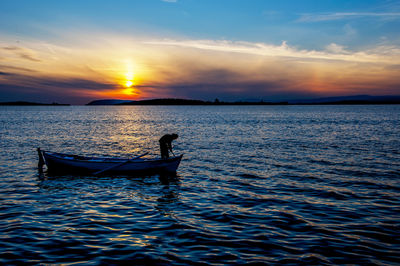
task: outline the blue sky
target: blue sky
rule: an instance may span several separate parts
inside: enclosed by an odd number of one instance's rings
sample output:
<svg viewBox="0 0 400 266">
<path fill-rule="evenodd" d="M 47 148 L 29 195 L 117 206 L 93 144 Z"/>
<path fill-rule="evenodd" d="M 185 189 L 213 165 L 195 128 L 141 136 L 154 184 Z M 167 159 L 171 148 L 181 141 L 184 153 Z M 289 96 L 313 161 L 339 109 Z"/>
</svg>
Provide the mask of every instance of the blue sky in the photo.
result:
<svg viewBox="0 0 400 266">
<path fill-rule="evenodd" d="M 384 40 L 397 44 L 399 43 L 400 11 L 400 1 L 344 1 L 338 0 L 332 1 L 261 1 L 257 0 L 249 1 L 240 0 L 201 1 L 190 0 L 164 1 L 158 0 L 130 1 L 17 1 L 2 0 L 0 4 L 1 9 L 0 26 L 1 32 L 41 38 L 51 38 L 51 34 L 43 29 L 49 27 L 61 30 L 85 27 L 89 29 L 94 29 L 119 32 L 125 34 L 153 35 L 165 37 L 178 36 L 201 39 L 226 39 L 236 41 L 243 41 L 278 43 L 284 41 L 303 48 L 320 48 L 334 41 L 340 41 L 342 45 L 354 47 L 373 45 L 378 41 Z"/>
<path fill-rule="evenodd" d="M 381 57 L 393 55 L 394 63 L 380 67 L 395 70 L 398 64 L 400 41 L 400 1 L 375 1 L 368 0 L 358 1 L 327 0 L 323 1 L 287 1 L 190 0 L 163 1 L 159 0 L 127 1 L 18 1 L 1 0 L 0 5 L 0 44 L 4 51 L 0 55 L 0 72 L 5 73 L 1 79 L 3 99 L 11 99 L 5 88 L 13 83 L 12 76 L 22 79 L 26 78 L 26 73 L 14 73 L 11 69 L 42 69 L 41 79 L 45 79 L 45 67 L 51 67 L 50 61 L 46 61 L 46 52 L 38 45 L 44 43 L 58 53 L 71 49 L 77 65 L 88 64 L 92 66 L 98 63 L 92 54 L 86 61 L 79 61 L 79 50 L 83 48 L 94 51 L 94 46 L 103 52 L 109 49 L 115 49 L 118 42 L 123 42 L 127 58 L 144 71 L 149 64 L 162 64 L 154 60 L 144 59 L 144 53 L 160 53 L 161 46 L 176 57 L 172 62 L 170 68 L 177 68 L 176 61 L 202 60 L 208 55 L 211 59 L 202 64 L 210 66 L 210 71 L 217 69 L 235 73 L 242 70 L 229 68 L 229 64 L 222 66 L 218 62 L 210 63 L 213 53 L 219 52 L 218 56 L 224 57 L 223 53 L 243 51 L 243 45 L 254 47 L 269 47 L 273 50 L 285 49 L 290 52 L 289 57 L 300 58 L 299 54 L 308 55 L 319 53 L 319 60 L 329 60 L 326 70 L 333 68 L 335 60 L 349 61 L 351 54 L 354 59 L 364 55 L 375 56 L 378 64 L 389 64 Z M 282 80 L 286 73 L 282 70 L 279 74 L 283 77 L 267 81 L 266 90 L 249 91 L 248 96 L 266 98 L 269 94 L 272 98 L 324 96 L 304 87 L 304 92 L 292 90 L 292 95 L 286 91 L 280 94 L 276 88 L 273 93 L 268 93 L 268 86 Z M 160 96 L 173 96 L 174 88 L 193 84 L 189 81 L 173 84 L 143 78 L 137 88 L 141 85 L 143 90 L 150 89 L 145 93 L 131 95 L 139 98 L 154 97 L 156 89 L 165 86 L 164 92 Z M 380 93 L 370 89 L 362 90 L 363 84 L 353 84 L 348 94 L 383 93 L 396 94 L 398 82 L 391 73 L 385 80 L 374 80 L 378 85 L 381 81 L 388 88 Z M 200 89 L 193 94 L 176 91 L 176 96 L 210 98 L 217 96 L 229 98 L 246 97 L 245 88 L 239 90 L 243 92 L 229 95 L 229 91 L 222 87 L 220 93 L 201 93 Z M 267 63 L 254 59 L 241 62 L 250 69 Z M 36 68 L 31 60 L 24 65 L 21 60 L 23 54 L 26 58 L 37 56 Z M 230 78 L 229 83 L 254 84 L 242 75 L 243 79 L 239 81 Z M 28 84 L 14 84 L 23 87 L 38 87 L 40 83 L 34 84 L 31 74 Z M 341 90 L 326 92 L 326 97 L 347 92 Z M 192 49 L 191 52 L 172 51 L 170 47 Z M 310 71 L 301 79 L 314 78 L 315 73 Z M 263 55 L 266 61 L 270 60 L 272 54 L 256 52 Z M 199 87 L 206 87 L 210 83 L 200 84 L 198 80 L 194 84 Z M 209 54 L 199 56 L 199 50 L 208 50 Z M 330 58 L 331 53 L 340 54 L 339 58 Z M 327 87 L 332 88 L 335 82 L 329 80 Z M 213 80 L 212 84 L 219 88 L 216 84 L 224 81 Z M 137 55 L 137 49 L 148 49 Z M 78 77 L 71 75 L 70 80 L 75 81 Z M 61 73 L 64 66 L 56 65 Z M 111 82 L 100 81 L 107 87 Z M 51 82 L 55 79 L 56 73 L 52 73 Z M 280 60 L 286 56 L 278 52 Z M 124 55 L 110 54 L 110 58 Z M 154 47 L 154 52 L 143 45 Z M 335 65 L 338 71 L 343 66 Z M 65 85 L 66 94 L 71 95 Z M 166 59 L 161 63 L 166 67 Z M 317 68 L 317 64 L 308 68 Z M 321 80 L 318 86 L 324 86 Z M 322 53 L 330 53 L 328 57 Z M 20 93 L 14 97 L 22 97 Z M 318 77 L 330 74 L 324 73 Z M 64 76 L 62 82 L 67 82 Z M 259 79 L 253 82 L 259 84 Z M 361 87 L 359 92 L 355 87 Z M 315 55 L 311 59 L 316 61 Z M 202 75 L 203 80 L 208 78 Z"/>
</svg>

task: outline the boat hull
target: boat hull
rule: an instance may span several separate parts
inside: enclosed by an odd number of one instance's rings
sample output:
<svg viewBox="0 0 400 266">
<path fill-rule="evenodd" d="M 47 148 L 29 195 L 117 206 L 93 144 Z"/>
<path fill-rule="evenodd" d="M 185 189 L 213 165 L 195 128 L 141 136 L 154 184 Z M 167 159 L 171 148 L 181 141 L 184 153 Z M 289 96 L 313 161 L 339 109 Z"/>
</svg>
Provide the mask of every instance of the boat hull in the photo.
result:
<svg viewBox="0 0 400 266">
<path fill-rule="evenodd" d="M 66 173 L 93 174 L 104 169 L 113 168 L 104 172 L 105 175 L 114 174 L 129 175 L 141 173 L 161 173 L 165 172 L 172 173 L 176 172 L 183 155 L 172 157 L 168 159 L 138 159 L 127 162 L 129 159 L 111 158 L 85 157 L 73 155 L 57 153 L 45 151 L 41 151 L 45 163 L 49 172 L 56 173 L 62 172 Z"/>
</svg>

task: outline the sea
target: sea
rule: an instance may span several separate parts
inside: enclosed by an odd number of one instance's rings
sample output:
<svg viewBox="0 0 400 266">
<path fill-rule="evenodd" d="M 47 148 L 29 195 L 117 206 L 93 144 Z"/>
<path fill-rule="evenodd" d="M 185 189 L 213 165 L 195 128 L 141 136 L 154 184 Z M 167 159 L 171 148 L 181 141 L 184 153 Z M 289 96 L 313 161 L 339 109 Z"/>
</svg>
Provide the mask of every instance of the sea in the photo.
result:
<svg viewBox="0 0 400 266">
<path fill-rule="evenodd" d="M 286 106 L 0 106 L 0 265 L 26 264 L 99 265 L 283 265 L 400 265 L 400 105 L 290 105 Z M 180 136 L 173 143 L 175 155 L 184 154 L 176 175 L 89 176 L 57 175 L 39 172 L 37 149 L 75 154 L 130 158 L 149 151 L 148 157 L 159 157 L 159 138 L 166 133 L 176 133 Z"/>
</svg>

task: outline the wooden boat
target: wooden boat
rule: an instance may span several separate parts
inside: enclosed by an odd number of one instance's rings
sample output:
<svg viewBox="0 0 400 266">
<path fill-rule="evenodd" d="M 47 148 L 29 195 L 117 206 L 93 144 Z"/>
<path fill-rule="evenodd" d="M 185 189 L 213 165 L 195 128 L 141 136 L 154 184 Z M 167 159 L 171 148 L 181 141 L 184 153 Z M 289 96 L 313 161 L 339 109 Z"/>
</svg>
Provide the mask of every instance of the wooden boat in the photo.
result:
<svg viewBox="0 0 400 266">
<path fill-rule="evenodd" d="M 171 157 L 167 159 L 155 158 L 139 158 L 148 153 L 146 153 L 131 159 L 99 157 L 90 157 L 45 151 L 38 148 L 39 160 L 39 168 L 40 170 L 45 163 L 49 172 L 72 172 L 81 174 L 92 174 L 96 175 L 101 174 L 119 174 L 126 175 L 142 173 L 161 173 L 165 172 L 172 173 L 176 172 L 183 155 Z"/>
</svg>

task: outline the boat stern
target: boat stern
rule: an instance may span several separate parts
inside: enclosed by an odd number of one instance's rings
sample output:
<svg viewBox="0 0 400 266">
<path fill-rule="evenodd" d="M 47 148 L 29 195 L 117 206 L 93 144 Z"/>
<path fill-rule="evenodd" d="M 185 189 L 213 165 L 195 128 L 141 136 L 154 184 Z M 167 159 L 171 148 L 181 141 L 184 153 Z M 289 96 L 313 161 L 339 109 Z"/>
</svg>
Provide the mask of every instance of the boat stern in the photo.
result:
<svg viewBox="0 0 400 266">
<path fill-rule="evenodd" d="M 165 167 L 165 171 L 170 172 L 176 172 L 179 165 L 183 156 L 183 154 L 179 155 L 181 156 L 178 156 L 167 159 L 167 166 Z"/>
</svg>

